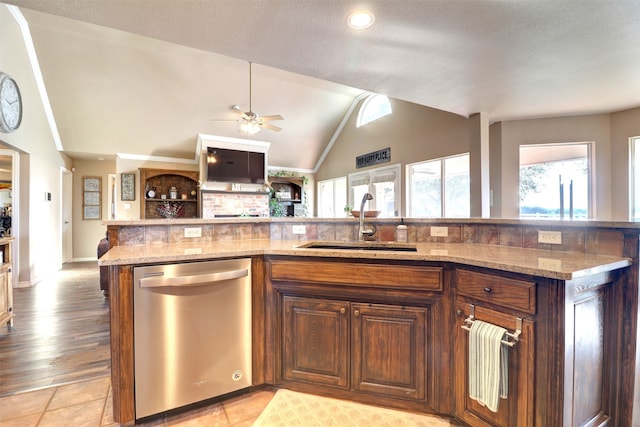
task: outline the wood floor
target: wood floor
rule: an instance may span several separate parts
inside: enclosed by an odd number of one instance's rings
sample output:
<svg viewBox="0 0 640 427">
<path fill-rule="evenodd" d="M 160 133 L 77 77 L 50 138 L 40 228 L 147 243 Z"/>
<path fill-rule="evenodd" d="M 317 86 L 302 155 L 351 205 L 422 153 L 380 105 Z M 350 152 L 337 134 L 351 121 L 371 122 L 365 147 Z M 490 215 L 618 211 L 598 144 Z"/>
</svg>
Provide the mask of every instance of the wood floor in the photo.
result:
<svg viewBox="0 0 640 427">
<path fill-rule="evenodd" d="M 14 289 L 14 326 L 9 330 L 4 324 L 0 326 L 0 396 L 10 395 L 19 391 L 30 390 L 108 375 L 110 371 L 109 336 L 109 307 L 99 288 L 99 270 L 96 262 L 66 263 L 64 268 L 33 287 Z"/>
</svg>

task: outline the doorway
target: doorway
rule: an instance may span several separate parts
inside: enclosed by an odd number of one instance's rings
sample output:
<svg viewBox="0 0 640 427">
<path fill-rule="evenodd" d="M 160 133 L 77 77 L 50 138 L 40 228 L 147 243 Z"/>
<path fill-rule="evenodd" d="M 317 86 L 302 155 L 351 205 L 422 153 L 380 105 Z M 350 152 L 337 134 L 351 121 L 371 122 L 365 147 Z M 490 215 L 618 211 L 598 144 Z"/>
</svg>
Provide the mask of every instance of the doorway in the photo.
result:
<svg viewBox="0 0 640 427">
<path fill-rule="evenodd" d="M 61 265 L 73 261 L 72 210 L 73 178 L 73 172 L 65 168 L 61 168 L 61 214 L 60 218 L 61 242 L 62 246 L 61 251 Z"/>
<path fill-rule="evenodd" d="M 2 193 L 0 199 L 0 237 L 19 236 L 19 175 L 20 171 L 19 162 L 19 153 L 4 146 L 0 146 L 0 192 Z M 20 256 L 20 244 L 19 239 L 15 238 L 13 245 L 12 270 L 17 273 L 18 260 Z M 18 274 L 11 274 L 13 283 L 11 287 L 17 287 L 18 279 Z"/>
</svg>

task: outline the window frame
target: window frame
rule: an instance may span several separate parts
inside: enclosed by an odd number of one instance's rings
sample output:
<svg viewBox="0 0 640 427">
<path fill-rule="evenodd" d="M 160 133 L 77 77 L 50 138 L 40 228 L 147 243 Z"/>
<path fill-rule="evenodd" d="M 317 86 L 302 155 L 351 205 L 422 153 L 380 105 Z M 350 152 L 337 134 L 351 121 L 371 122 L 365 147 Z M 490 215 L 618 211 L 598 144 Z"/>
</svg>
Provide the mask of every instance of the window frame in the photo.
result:
<svg viewBox="0 0 640 427">
<path fill-rule="evenodd" d="M 595 218 L 595 177 L 596 173 L 595 168 L 595 141 L 579 141 L 575 142 L 567 142 L 532 144 L 524 144 L 519 146 L 518 150 L 519 154 L 518 167 L 518 218 L 525 219 L 534 219 L 537 217 L 529 216 L 521 216 L 520 189 L 520 169 L 522 166 L 522 148 L 536 148 L 541 149 L 557 147 L 583 146 L 586 148 L 587 168 L 587 175 L 586 179 L 587 191 L 587 215 L 585 219 L 590 219 Z M 569 190 L 569 183 L 563 180 L 565 187 L 564 208 L 565 212 L 569 211 L 569 206 L 570 202 L 566 194 Z M 540 163 L 550 163 L 570 160 L 570 157 L 564 158 L 556 156 Z M 547 219 L 560 219 L 565 217 L 569 217 L 569 213 L 563 213 L 562 215 L 545 217 Z M 581 216 L 577 219 L 583 219 Z"/>
<path fill-rule="evenodd" d="M 399 217 L 401 210 L 401 185 L 402 179 L 401 175 L 402 171 L 400 163 L 390 165 L 348 174 L 348 189 L 349 193 L 348 198 L 349 204 L 355 211 L 360 209 L 361 200 L 354 200 L 355 196 L 353 186 L 368 185 L 368 192 L 374 195 L 374 199 L 367 202 L 368 210 L 379 210 L 383 211 L 380 217 Z M 393 182 L 394 190 L 394 216 L 385 216 L 383 209 L 378 209 L 377 206 L 380 202 L 375 195 L 374 184 L 382 182 Z M 393 175 L 393 181 L 383 180 L 385 176 Z"/>
<path fill-rule="evenodd" d="M 628 196 L 629 200 L 629 208 L 628 210 L 629 220 L 633 221 L 640 219 L 640 205 L 636 213 L 636 203 L 640 204 L 640 170 L 636 167 L 637 162 L 640 165 L 640 136 L 629 137 L 629 192 Z M 638 156 L 638 162 L 635 161 Z"/>
<path fill-rule="evenodd" d="M 317 183 L 318 205 L 317 212 L 317 216 L 321 218 L 339 218 L 348 216 L 350 214 L 344 210 L 345 206 L 338 206 L 339 201 L 336 189 L 336 184 L 340 181 L 344 181 L 344 193 L 342 199 L 344 201 L 344 205 L 348 205 L 348 197 L 347 193 L 348 189 L 348 184 L 346 176 L 319 181 Z M 329 202 L 323 199 L 323 193 L 321 189 L 322 186 L 330 183 L 332 187 L 332 199 L 330 203 L 333 211 L 333 216 L 320 216 L 320 206 L 326 206 Z"/>
<path fill-rule="evenodd" d="M 440 164 L 440 214 L 436 217 L 428 217 L 431 218 L 445 218 L 447 210 L 446 183 L 447 174 L 446 171 L 446 161 L 450 159 L 466 157 L 470 168 L 470 152 L 458 154 L 438 158 L 430 159 L 412 163 L 406 165 L 406 216 L 408 217 L 412 217 L 412 207 L 414 202 L 412 196 L 413 175 L 412 168 L 418 165 L 439 162 Z M 454 218 L 468 218 L 471 216 L 470 207 L 467 216 L 457 216 Z M 416 218 L 422 218 L 425 216 L 420 216 Z"/>
</svg>

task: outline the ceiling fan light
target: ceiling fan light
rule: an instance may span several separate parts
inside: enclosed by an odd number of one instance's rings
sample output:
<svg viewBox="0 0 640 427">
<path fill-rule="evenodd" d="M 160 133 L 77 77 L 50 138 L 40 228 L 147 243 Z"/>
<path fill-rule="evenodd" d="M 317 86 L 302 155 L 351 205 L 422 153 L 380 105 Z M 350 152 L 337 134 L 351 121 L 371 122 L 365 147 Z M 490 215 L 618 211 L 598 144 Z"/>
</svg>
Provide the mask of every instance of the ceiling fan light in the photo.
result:
<svg viewBox="0 0 640 427">
<path fill-rule="evenodd" d="M 240 130 L 244 133 L 251 135 L 253 135 L 257 133 L 261 130 L 258 122 L 251 120 L 240 120 L 239 122 L 240 126 Z"/>
</svg>

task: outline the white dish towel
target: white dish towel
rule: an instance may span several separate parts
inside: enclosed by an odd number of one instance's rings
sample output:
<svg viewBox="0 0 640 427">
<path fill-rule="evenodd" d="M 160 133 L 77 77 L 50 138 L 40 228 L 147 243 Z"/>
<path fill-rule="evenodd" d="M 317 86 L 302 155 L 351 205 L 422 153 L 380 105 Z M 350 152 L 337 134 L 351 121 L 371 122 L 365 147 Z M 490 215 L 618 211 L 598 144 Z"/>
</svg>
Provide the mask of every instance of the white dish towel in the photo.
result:
<svg viewBox="0 0 640 427">
<path fill-rule="evenodd" d="M 468 373 L 470 398 L 476 400 L 493 412 L 498 412 L 499 398 L 507 399 L 508 394 L 508 346 L 502 345 L 501 341 L 507 331 L 506 329 L 483 321 L 474 320 L 469 332 L 469 366 Z"/>
</svg>

